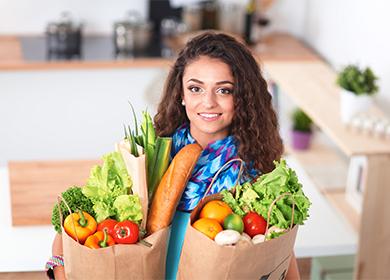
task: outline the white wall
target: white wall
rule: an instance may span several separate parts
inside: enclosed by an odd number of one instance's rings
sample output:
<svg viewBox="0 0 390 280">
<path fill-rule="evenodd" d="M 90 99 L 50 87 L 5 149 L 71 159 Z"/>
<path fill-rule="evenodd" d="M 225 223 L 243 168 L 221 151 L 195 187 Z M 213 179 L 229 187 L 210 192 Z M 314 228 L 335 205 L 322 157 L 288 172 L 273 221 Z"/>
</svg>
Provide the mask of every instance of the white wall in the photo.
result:
<svg viewBox="0 0 390 280">
<path fill-rule="evenodd" d="M 123 19 L 126 12 L 131 9 L 139 12 L 142 17 L 146 18 L 148 5 L 148 0 L 142 0 L 133 1 L 125 0 L 116 0 L 112 1 L 102 0 L 36 0 L 31 1 L 25 0 L 0 0 L 0 34 L 20 34 L 43 33 L 49 21 L 57 21 L 62 11 L 70 11 L 75 19 L 81 19 L 84 24 L 86 33 L 110 33 L 112 30 L 113 22 Z"/>
<path fill-rule="evenodd" d="M 123 124 L 131 124 L 132 116 L 128 101 L 132 102 L 138 113 L 147 108 L 153 115 L 155 111 L 166 75 L 165 70 L 151 68 L 149 69 L 122 69 L 104 70 L 62 71 L 0 72 L 0 166 L 11 160 L 72 159 L 91 159 L 98 158 L 105 153 L 113 150 L 115 142 L 123 138 Z"/>
<path fill-rule="evenodd" d="M 266 13 L 266 14 L 270 20 L 270 23 L 268 32 L 275 31 L 287 31 L 301 38 L 303 33 L 307 8 L 307 2 L 311 0 L 276 0 L 273 4 Z"/>
<path fill-rule="evenodd" d="M 390 23 L 390 1 L 381 0 L 278 0 L 269 12 L 272 17 L 274 30 L 288 31 L 302 38 L 323 57 L 337 70 L 348 63 L 358 63 L 362 66 L 370 66 L 380 79 L 379 81 L 380 91 L 377 97 L 377 103 L 390 118 L 390 33 L 389 29 Z"/>
</svg>

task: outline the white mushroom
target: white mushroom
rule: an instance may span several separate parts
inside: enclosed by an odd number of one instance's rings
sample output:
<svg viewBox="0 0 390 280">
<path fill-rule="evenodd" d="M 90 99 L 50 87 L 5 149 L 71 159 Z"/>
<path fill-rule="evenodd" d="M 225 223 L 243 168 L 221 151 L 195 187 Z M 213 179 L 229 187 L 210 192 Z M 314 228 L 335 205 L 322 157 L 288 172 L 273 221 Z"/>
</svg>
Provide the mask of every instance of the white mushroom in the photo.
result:
<svg viewBox="0 0 390 280">
<path fill-rule="evenodd" d="M 265 241 L 265 235 L 261 234 L 257 234 L 259 235 L 255 235 L 252 239 L 253 244 L 256 244 L 261 243 Z"/>
<path fill-rule="evenodd" d="M 251 237 L 247 234 L 244 232 L 243 232 L 240 237 L 240 240 L 246 241 L 251 243 L 252 241 Z"/>
<path fill-rule="evenodd" d="M 233 245 L 239 241 L 241 236 L 240 233 L 234 230 L 223 230 L 216 235 L 214 241 L 219 245 Z"/>
</svg>

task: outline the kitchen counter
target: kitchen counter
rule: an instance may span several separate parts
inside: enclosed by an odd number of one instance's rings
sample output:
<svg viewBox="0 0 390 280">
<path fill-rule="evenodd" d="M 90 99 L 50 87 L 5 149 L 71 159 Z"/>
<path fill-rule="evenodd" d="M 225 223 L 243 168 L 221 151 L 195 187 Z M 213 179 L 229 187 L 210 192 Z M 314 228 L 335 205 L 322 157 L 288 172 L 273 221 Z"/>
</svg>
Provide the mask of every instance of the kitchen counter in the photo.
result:
<svg viewBox="0 0 390 280">
<path fill-rule="evenodd" d="M 70 69 L 88 69 L 111 68 L 151 67 L 169 67 L 173 60 L 168 58 L 156 57 L 141 57 L 122 59 L 111 59 L 107 58 L 103 60 L 94 60 L 50 61 L 32 61 L 25 58 L 22 47 L 22 37 L 13 36 L 0 36 L 0 71 L 31 70 Z M 288 34 L 280 33 L 276 33 L 270 35 L 251 47 L 259 62 L 274 60 L 295 61 L 293 60 L 306 61 L 322 60 L 315 53 L 296 38 Z"/>
</svg>

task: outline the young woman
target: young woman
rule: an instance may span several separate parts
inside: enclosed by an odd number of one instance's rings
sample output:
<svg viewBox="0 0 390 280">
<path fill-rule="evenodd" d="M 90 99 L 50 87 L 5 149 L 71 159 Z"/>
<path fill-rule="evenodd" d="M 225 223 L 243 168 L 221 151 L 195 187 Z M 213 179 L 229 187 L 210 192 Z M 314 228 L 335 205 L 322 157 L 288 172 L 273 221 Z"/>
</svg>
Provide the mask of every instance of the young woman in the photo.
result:
<svg viewBox="0 0 390 280">
<path fill-rule="evenodd" d="M 241 158 L 245 163 L 245 171 L 242 182 L 262 173 L 271 171 L 274 167 L 273 160 L 280 160 L 283 150 L 282 141 L 279 134 L 277 118 L 272 107 L 271 98 L 265 81 L 261 74 L 258 64 L 247 47 L 228 35 L 208 32 L 191 39 L 180 53 L 169 74 L 158 112 L 154 120 L 157 134 L 161 136 L 173 136 L 172 157 L 186 144 L 198 142 L 204 149 L 197 163 L 179 204 L 172 225 L 167 260 L 167 279 L 175 279 L 186 228 L 189 218 L 189 212 L 194 209 L 203 196 L 215 173 L 230 159 Z M 239 167 L 237 163 L 233 163 L 221 173 L 213 185 L 209 194 L 217 193 L 223 189 L 233 187 L 238 175 Z M 288 275 L 293 279 L 299 278 L 295 257 Z"/>
<path fill-rule="evenodd" d="M 161 102 L 154 120 L 157 134 L 161 136 L 173 136 L 172 158 L 186 144 L 197 142 L 203 147 L 203 151 L 195 167 L 189 182 L 184 192 L 173 220 L 167 258 L 167 279 L 175 279 L 186 228 L 189 218 L 189 213 L 205 194 L 207 188 L 216 172 L 230 159 L 241 158 L 245 163 L 245 170 L 242 182 L 262 173 L 269 172 L 274 168 L 273 161 L 280 159 L 283 151 L 282 141 L 279 134 L 277 118 L 272 107 L 271 98 L 265 81 L 261 74 L 258 64 L 247 47 L 228 35 L 210 32 L 206 32 L 190 40 L 180 53 L 168 76 Z M 233 163 L 220 173 L 209 194 L 233 187 L 238 175 L 239 167 L 237 163 Z M 287 278 L 292 279 L 300 279 L 295 259 L 293 257 Z M 53 244 L 53 256 L 62 253 L 59 235 Z M 55 270 L 56 279 L 64 276 L 63 267 L 59 266 Z"/>
</svg>

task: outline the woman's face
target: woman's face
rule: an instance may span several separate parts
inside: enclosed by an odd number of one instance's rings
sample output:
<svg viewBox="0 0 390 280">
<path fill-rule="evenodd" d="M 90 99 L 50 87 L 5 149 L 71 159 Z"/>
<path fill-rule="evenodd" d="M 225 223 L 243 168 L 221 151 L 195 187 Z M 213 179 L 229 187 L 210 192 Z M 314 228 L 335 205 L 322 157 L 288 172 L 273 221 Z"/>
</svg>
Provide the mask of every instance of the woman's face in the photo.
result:
<svg viewBox="0 0 390 280">
<path fill-rule="evenodd" d="M 188 64 L 185 69 L 183 76 L 183 100 L 185 104 L 186 113 L 190 121 L 190 131 L 192 135 L 203 148 L 209 143 L 216 140 L 222 139 L 228 136 L 229 130 L 234 114 L 233 90 L 234 86 L 234 80 L 229 66 L 219 59 L 212 58 L 205 56 L 201 56 L 200 58 Z"/>
</svg>

